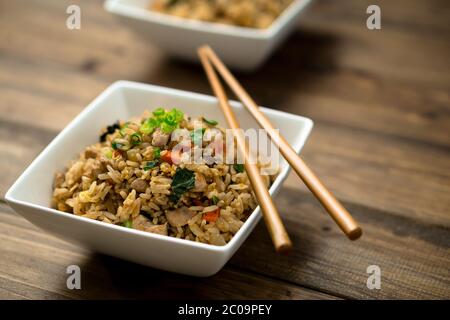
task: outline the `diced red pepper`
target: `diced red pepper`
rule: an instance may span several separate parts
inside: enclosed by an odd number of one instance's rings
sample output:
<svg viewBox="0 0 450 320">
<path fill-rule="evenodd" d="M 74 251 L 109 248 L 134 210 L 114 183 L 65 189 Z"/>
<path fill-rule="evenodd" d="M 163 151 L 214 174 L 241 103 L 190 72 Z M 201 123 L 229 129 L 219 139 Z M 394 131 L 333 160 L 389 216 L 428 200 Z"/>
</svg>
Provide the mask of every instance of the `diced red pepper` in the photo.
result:
<svg viewBox="0 0 450 320">
<path fill-rule="evenodd" d="M 122 152 L 119 150 L 114 150 L 112 155 L 112 159 L 116 160 L 122 157 Z"/>
<path fill-rule="evenodd" d="M 167 162 L 171 164 L 178 164 L 180 161 L 180 157 L 179 153 L 175 153 L 170 151 L 168 151 L 162 155 L 161 156 L 161 160 L 165 162 Z"/>
<path fill-rule="evenodd" d="M 203 214 L 202 219 L 207 221 L 210 222 L 216 222 L 220 214 L 220 210 L 219 208 L 214 211 Z"/>
</svg>

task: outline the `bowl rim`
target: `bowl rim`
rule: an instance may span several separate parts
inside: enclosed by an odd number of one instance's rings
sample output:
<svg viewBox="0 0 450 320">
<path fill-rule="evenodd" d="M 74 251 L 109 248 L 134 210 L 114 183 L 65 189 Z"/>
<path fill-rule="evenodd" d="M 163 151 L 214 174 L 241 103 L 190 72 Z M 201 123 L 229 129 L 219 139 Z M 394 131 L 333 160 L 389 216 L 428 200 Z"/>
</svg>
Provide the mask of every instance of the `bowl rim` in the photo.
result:
<svg viewBox="0 0 450 320">
<path fill-rule="evenodd" d="M 98 106 L 101 104 L 102 100 L 112 94 L 117 90 L 128 89 L 137 89 L 170 95 L 184 96 L 205 101 L 217 101 L 216 97 L 210 95 L 155 85 L 123 80 L 119 80 L 111 84 L 90 103 L 61 131 L 56 136 L 40 153 L 22 173 L 8 190 L 5 195 L 6 202 L 11 206 L 13 204 L 57 215 L 66 219 L 74 219 L 85 223 L 89 223 L 104 227 L 122 231 L 152 239 L 177 243 L 178 245 L 195 247 L 209 251 L 226 253 L 232 251 L 247 228 L 258 219 L 261 217 L 260 206 L 255 208 L 241 227 L 227 244 L 220 246 L 171 237 L 118 226 L 60 211 L 51 207 L 38 204 L 23 200 L 15 196 L 15 192 L 21 187 L 23 188 L 23 184 L 27 177 L 41 161 L 45 160 L 49 152 L 56 147 L 63 138 Z M 313 127 L 313 121 L 305 117 L 265 107 L 260 107 L 264 113 L 274 114 L 279 116 L 293 118 L 303 123 L 305 126 L 303 133 L 297 140 L 293 147 L 296 152 L 300 151 L 306 142 Z M 288 166 L 275 180 L 269 190 L 271 196 L 279 190 L 292 167 Z M 233 107 L 244 108 L 240 102 L 231 100 L 230 103 Z"/>
<path fill-rule="evenodd" d="M 210 22 L 174 16 L 156 12 L 151 10 L 143 9 L 132 4 L 121 2 L 126 0 L 105 0 L 103 5 L 105 10 L 111 13 L 122 16 L 174 28 L 194 31 L 209 34 L 216 34 L 232 36 L 244 38 L 263 39 L 269 39 L 274 37 L 286 26 L 288 22 L 295 18 L 312 0 L 294 0 L 272 23 L 268 28 L 263 29 L 224 24 L 217 22 Z"/>
</svg>

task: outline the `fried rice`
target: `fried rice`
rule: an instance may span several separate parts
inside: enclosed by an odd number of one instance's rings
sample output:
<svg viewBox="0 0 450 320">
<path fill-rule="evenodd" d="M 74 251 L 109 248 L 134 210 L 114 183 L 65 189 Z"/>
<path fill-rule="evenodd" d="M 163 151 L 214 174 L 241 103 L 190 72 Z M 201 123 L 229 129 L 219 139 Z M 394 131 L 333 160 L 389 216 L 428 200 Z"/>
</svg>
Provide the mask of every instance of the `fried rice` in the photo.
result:
<svg viewBox="0 0 450 320">
<path fill-rule="evenodd" d="M 291 4 L 293 0 L 153 0 L 150 5 L 150 10 L 179 17 L 221 23 L 254 28 L 268 28 L 279 15 Z"/>
<path fill-rule="evenodd" d="M 159 107 L 151 113 L 147 111 L 140 117 L 125 121 L 119 121 L 109 126 L 101 133 L 99 142 L 89 146 L 79 155 L 78 159 L 72 161 L 64 172 L 57 172 L 54 180 L 52 206 L 59 210 L 95 220 L 152 233 L 216 245 L 225 245 L 240 228 L 257 205 L 251 186 L 243 165 L 234 163 L 228 164 L 223 161 L 193 161 L 193 152 L 178 151 L 177 146 L 183 145 L 193 150 L 205 151 L 211 144 L 226 153 L 226 136 L 223 129 L 217 126 L 217 121 L 202 118 L 192 119 L 187 115 L 176 109 L 168 110 Z M 276 176 L 263 175 L 267 188 Z M 208 135 L 208 141 L 203 140 Z"/>
</svg>

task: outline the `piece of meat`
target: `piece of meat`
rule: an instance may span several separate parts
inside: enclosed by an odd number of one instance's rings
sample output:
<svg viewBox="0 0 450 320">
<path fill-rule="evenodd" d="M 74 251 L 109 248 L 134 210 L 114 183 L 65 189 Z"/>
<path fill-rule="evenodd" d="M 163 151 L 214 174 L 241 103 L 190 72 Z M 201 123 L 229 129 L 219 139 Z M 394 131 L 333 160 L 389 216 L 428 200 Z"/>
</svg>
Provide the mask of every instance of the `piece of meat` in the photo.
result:
<svg viewBox="0 0 450 320">
<path fill-rule="evenodd" d="M 182 207 L 171 211 L 167 211 L 166 214 L 167 221 L 168 221 L 170 225 L 176 227 L 180 227 L 186 225 L 191 218 L 195 215 L 195 213 L 191 211 L 186 207 Z"/>
<path fill-rule="evenodd" d="M 64 183 L 65 177 L 64 173 L 60 172 L 57 172 L 55 175 L 54 183 L 53 184 L 53 188 L 59 188 Z"/>
<path fill-rule="evenodd" d="M 95 151 L 91 149 L 87 149 L 84 153 L 85 160 L 86 159 L 92 158 L 94 159 L 96 158 L 98 153 Z"/>
<path fill-rule="evenodd" d="M 195 185 L 193 189 L 190 191 L 197 192 L 203 192 L 207 187 L 207 183 L 205 178 L 203 174 L 199 173 L 195 173 Z"/>
<path fill-rule="evenodd" d="M 162 225 L 153 225 L 147 218 L 142 215 L 138 215 L 132 222 L 132 227 L 135 229 L 152 233 L 154 233 L 162 235 L 168 235 L 168 232 L 167 223 L 166 223 Z"/>
<path fill-rule="evenodd" d="M 148 183 L 144 180 L 140 178 L 136 179 L 130 184 L 131 188 L 136 190 L 136 191 L 141 193 L 145 192 L 148 186 Z"/>
<path fill-rule="evenodd" d="M 145 227 L 144 231 L 152 233 L 154 233 L 162 235 L 168 235 L 168 232 L 167 223 L 166 223 L 162 225 L 150 225 Z"/>
<path fill-rule="evenodd" d="M 160 128 L 157 128 L 153 134 L 152 139 L 152 144 L 153 146 L 162 147 L 166 145 L 169 139 L 170 135 L 170 134 L 162 132 Z"/>
</svg>

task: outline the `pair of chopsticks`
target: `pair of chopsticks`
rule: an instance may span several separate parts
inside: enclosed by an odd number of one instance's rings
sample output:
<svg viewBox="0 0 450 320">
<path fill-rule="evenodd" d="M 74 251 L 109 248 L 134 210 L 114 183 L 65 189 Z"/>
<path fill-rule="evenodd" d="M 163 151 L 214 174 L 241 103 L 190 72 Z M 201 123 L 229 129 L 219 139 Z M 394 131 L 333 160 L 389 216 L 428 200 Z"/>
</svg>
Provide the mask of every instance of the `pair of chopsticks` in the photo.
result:
<svg viewBox="0 0 450 320">
<path fill-rule="evenodd" d="M 231 73 L 212 49 L 208 46 L 202 46 L 197 50 L 211 86 L 218 100 L 220 106 L 231 129 L 233 129 L 239 150 L 244 156 L 244 165 L 256 197 L 261 207 L 265 223 L 277 252 L 285 253 L 292 249 L 292 244 L 270 195 L 264 184 L 256 164 L 248 162 L 248 148 L 238 121 L 230 105 L 226 94 L 213 66 L 259 124 L 262 128 L 266 130 L 273 143 L 278 147 L 281 153 L 297 174 L 320 202 L 349 239 L 354 240 L 362 236 L 362 230 L 349 213 L 340 203 L 326 188 L 313 172 L 305 163 L 279 132 L 263 114 L 255 102 Z"/>
</svg>

